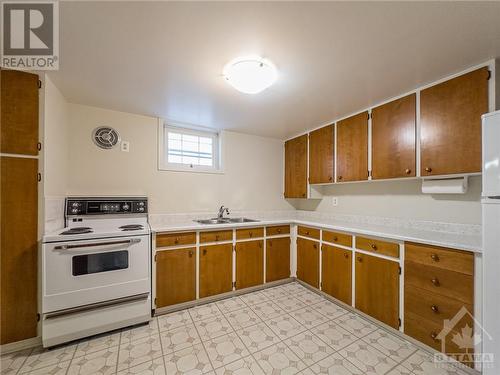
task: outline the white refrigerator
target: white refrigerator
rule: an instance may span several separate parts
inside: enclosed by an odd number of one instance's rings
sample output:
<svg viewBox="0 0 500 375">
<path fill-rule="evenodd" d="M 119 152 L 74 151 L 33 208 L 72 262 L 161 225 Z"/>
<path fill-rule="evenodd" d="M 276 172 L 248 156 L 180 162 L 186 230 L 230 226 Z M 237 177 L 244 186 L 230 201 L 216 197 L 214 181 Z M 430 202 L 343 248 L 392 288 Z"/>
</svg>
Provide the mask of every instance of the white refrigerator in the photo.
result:
<svg viewBox="0 0 500 375">
<path fill-rule="evenodd" d="M 488 357 L 493 359 L 493 363 L 483 362 L 483 375 L 500 375 L 500 110 L 482 116 L 482 142 L 483 148 L 482 153 L 483 157 L 482 174 L 482 204 L 483 246 L 483 319 L 482 347 L 484 358 Z"/>
</svg>

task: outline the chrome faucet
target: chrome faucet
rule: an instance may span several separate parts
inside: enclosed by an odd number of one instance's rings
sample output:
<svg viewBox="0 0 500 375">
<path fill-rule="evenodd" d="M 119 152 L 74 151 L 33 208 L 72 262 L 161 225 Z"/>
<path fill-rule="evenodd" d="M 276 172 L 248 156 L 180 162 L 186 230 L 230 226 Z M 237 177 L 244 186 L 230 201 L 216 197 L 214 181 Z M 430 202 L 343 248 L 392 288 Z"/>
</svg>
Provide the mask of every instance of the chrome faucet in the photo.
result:
<svg viewBox="0 0 500 375">
<path fill-rule="evenodd" d="M 229 209 L 224 207 L 225 206 L 221 206 L 218 213 L 218 219 L 223 219 L 224 214 L 225 212 L 228 216 L 230 214 Z"/>
</svg>

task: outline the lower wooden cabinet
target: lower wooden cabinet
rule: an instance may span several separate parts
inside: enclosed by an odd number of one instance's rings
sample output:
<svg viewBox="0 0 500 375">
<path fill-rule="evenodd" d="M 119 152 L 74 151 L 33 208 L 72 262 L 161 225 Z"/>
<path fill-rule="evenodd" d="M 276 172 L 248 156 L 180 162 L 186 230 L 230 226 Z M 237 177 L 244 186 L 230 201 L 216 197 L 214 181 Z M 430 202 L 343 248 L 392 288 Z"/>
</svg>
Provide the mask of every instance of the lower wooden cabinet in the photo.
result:
<svg viewBox="0 0 500 375">
<path fill-rule="evenodd" d="M 201 298 L 228 292 L 232 290 L 232 244 L 225 244 L 206 246 L 200 246 L 199 275 L 199 297 Z"/>
<path fill-rule="evenodd" d="M 357 253 L 355 261 L 355 270 L 356 274 L 355 279 L 355 307 L 361 311 L 369 315 L 394 328 L 399 329 L 399 263 L 381 258 L 364 254 Z"/>
<path fill-rule="evenodd" d="M 241 289 L 262 284 L 263 284 L 264 275 L 263 240 L 258 240 L 256 241 L 249 241 L 236 243 L 236 289 Z"/>
<path fill-rule="evenodd" d="M 156 307 L 159 308 L 167 306 L 190 301 L 196 299 L 196 248 L 175 249 L 156 252 Z"/>
<path fill-rule="evenodd" d="M 290 276 L 290 237 L 283 237 L 281 238 L 268 239 L 266 243 L 266 282 L 274 281 L 289 278 Z"/>
<path fill-rule="evenodd" d="M 328 245 L 322 245 L 322 291 L 349 305 L 352 303 L 352 252 L 344 249 Z"/>
<path fill-rule="evenodd" d="M 303 238 L 297 238 L 297 278 L 316 288 L 319 288 L 319 242 L 305 239 Z"/>
</svg>

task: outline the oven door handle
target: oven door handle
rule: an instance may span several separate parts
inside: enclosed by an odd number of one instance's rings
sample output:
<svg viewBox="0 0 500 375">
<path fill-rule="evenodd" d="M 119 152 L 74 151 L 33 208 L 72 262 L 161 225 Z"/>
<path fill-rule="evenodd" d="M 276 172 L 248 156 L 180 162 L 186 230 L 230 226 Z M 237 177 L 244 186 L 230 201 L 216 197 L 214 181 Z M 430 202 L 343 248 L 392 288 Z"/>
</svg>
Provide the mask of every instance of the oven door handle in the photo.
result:
<svg viewBox="0 0 500 375">
<path fill-rule="evenodd" d="M 110 245 L 133 244 L 138 243 L 142 240 L 138 238 L 135 238 L 131 239 L 120 241 L 105 242 L 99 243 L 90 243 L 71 245 L 59 245 L 54 247 L 54 250 L 67 250 L 81 248 L 93 247 Z"/>
</svg>

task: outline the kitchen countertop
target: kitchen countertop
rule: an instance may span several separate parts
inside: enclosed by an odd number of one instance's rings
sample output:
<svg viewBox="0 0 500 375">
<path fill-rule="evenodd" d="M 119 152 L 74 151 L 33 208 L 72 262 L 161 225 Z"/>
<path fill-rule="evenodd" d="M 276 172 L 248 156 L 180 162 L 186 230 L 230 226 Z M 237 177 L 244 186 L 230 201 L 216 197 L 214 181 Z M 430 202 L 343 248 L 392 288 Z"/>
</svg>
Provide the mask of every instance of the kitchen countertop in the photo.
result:
<svg viewBox="0 0 500 375">
<path fill-rule="evenodd" d="M 482 253 L 482 239 L 480 234 L 474 233 L 462 233 L 428 230 L 417 228 L 392 225 L 386 225 L 373 223 L 345 221 L 337 219 L 315 218 L 289 218 L 285 217 L 281 218 L 277 217 L 260 219 L 255 216 L 245 216 L 249 218 L 259 220 L 258 222 L 221 224 L 208 225 L 196 223 L 191 219 L 170 220 L 167 222 L 151 222 L 152 232 L 193 231 L 249 227 L 285 224 L 297 224 L 307 226 L 315 226 L 325 229 L 349 232 L 355 234 L 379 237 L 396 240 L 405 241 L 409 241 L 457 249 L 465 250 L 477 253 Z"/>
</svg>

